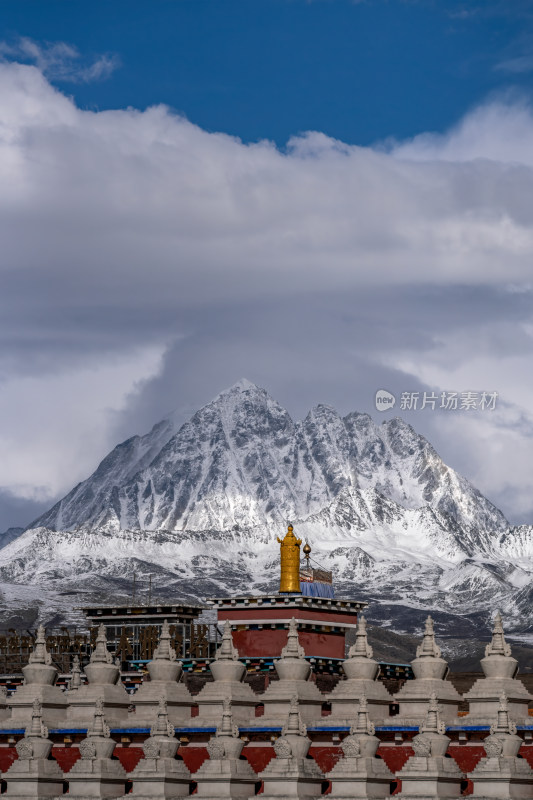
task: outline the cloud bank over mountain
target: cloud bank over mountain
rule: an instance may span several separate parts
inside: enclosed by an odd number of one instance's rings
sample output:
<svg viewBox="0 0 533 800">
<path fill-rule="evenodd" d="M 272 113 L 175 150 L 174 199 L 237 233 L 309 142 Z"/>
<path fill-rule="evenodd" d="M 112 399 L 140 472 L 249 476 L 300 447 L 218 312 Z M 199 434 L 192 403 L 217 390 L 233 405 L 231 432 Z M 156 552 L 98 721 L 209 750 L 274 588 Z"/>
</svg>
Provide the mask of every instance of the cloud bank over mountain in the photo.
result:
<svg viewBox="0 0 533 800">
<path fill-rule="evenodd" d="M 314 131 L 295 136 L 281 150 L 269 141 L 250 143 L 201 129 L 165 106 L 109 111 L 84 110 L 51 85 L 35 66 L 1 63 L 0 206 L 2 293 L 0 322 L 1 442 L 0 491 L 30 501 L 53 500 L 90 472 L 116 441 L 151 425 L 177 405 L 182 417 L 243 374 L 269 388 L 297 418 L 315 402 L 329 401 L 342 411 L 370 411 L 377 388 L 393 391 L 498 390 L 500 402 L 495 413 L 406 412 L 404 416 L 433 442 L 446 461 L 475 483 L 513 521 L 532 521 L 533 388 L 529 379 L 533 331 L 531 310 L 533 235 L 533 113 L 523 100 L 492 100 L 474 110 L 444 135 L 422 134 L 410 141 L 379 143 L 372 148 L 347 145 Z M 30 522 L 26 519 L 5 518 L 5 525 Z"/>
</svg>

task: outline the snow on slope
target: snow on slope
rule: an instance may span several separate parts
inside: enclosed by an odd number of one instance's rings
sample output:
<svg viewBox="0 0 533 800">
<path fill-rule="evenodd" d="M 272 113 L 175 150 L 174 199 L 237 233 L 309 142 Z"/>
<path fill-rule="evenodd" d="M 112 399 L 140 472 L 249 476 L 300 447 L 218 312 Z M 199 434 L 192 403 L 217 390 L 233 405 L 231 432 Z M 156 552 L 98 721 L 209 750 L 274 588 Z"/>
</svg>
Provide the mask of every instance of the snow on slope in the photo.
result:
<svg viewBox="0 0 533 800">
<path fill-rule="evenodd" d="M 445 465 L 428 441 L 399 418 L 376 425 L 369 415 L 353 412 L 342 419 L 332 407 L 320 405 L 298 423 L 263 390 L 243 380 L 194 414 L 178 431 L 171 420 L 165 420 L 144 437 L 134 437 L 113 450 L 95 472 L 0 553 L 0 582 L 25 587 L 29 598 L 36 587 L 46 588 L 48 612 L 72 620 L 70 607 L 92 598 L 127 597 L 134 568 L 140 580 L 151 574 L 159 594 L 195 598 L 230 593 L 276 591 L 279 554 L 275 537 L 284 531 L 287 519 L 294 521 L 299 535 L 312 541 L 315 558 L 334 571 L 339 594 L 374 601 L 369 617 L 404 631 L 417 624 L 428 609 L 440 615 L 445 627 L 472 635 L 498 605 L 518 631 L 533 623 L 530 585 L 533 572 L 533 539 L 531 527 L 510 528 L 502 514 L 461 476 Z"/>
</svg>

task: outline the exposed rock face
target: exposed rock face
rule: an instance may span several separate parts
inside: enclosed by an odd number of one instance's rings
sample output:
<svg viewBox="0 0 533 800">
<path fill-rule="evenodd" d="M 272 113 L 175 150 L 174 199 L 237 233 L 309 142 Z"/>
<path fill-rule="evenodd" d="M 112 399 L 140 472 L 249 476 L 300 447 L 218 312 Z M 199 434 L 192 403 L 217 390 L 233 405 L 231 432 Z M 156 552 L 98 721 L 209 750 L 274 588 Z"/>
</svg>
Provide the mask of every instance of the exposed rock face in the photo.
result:
<svg viewBox="0 0 533 800">
<path fill-rule="evenodd" d="M 510 528 L 500 511 L 455 471 L 446 466 L 428 441 L 399 418 L 376 424 L 368 415 L 354 412 L 342 417 L 328 406 L 317 406 L 299 423 L 263 390 L 243 380 L 208 404 L 177 430 L 173 418 L 157 424 L 150 433 L 124 442 L 106 457 L 93 475 L 79 485 L 24 533 L 0 551 L 0 584 L 22 585 L 18 595 L 11 588 L 0 596 L 0 609 L 16 603 L 17 610 L 36 605 L 46 609 L 40 618 L 66 616 L 72 605 L 86 604 L 89 594 L 98 600 L 130 588 L 125 577 L 135 568 L 139 577 L 154 575 L 154 588 L 164 587 L 166 593 L 194 597 L 244 590 L 263 592 L 276 589 L 278 575 L 272 542 L 290 518 L 299 536 L 312 540 L 314 556 L 335 572 L 337 591 L 377 600 L 388 608 L 378 616 L 408 631 L 418 626 L 424 609 L 442 612 L 450 626 L 475 609 L 485 619 L 493 606 L 501 607 L 510 621 L 526 630 L 532 619 L 530 589 L 533 566 L 533 535 L 531 527 Z M 464 634 L 478 629 L 479 619 L 463 625 Z M 83 592 L 83 603 L 61 592 Z"/>
</svg>

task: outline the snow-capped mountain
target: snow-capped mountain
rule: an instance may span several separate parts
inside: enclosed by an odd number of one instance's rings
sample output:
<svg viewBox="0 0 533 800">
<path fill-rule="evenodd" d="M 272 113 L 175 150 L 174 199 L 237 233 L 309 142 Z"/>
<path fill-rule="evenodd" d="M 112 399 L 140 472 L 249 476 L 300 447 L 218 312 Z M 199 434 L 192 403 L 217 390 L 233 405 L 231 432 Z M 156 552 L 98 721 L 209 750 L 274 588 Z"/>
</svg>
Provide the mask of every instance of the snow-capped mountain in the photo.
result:
<svg viewBox="0 0 533 800">
<path fill-rule="evenodd" d="M 128 594 L 133 568 L 140 579 L 151 574 L 160 594 L 195 597 L 232 592 L 260 592 L 276 590 L 278 552 L 275 538 L 291 519 L 299 535 L 312 541 L 315 558 L 334 571 L 338 594 L 372 600 L 369 617 L 400 630 L 413 630 L 430 608 L 443 630 L 473 636 L 495 607 L 500 607 L 517 630 L 526 631 L 533 621 L 530 584 L 533 571 L 533 534 L 529 525 L 511 529 L 501 512 L 461 476 L 444 464 L 429 442 L 399 418 L 376 424 L 369 415 L 353 412 L 344 417 L 328 406 L 317 406 L 299 423 L 261 388 L 243 380 L 194 414 L 178 431 L 172 418 L 159 423 L 147 435 L 130 439 L 112 450 L 95 472 L 0 552 L 0 605 L 9 608 L 8 589 L 17 585 L 18 604 L 41 605 L 41 616 L 64 619 L 70 607 L 85 599 Z"/>
<path fill-rule="evenodd" d="M 316 406 L 302 422 L 294 422 L 289 415 L 266 391 L 242 380 L 203 408 L 175 433 L 169 420 L 157 424 L 147 436 L 132 438 L 112 450 L 95 472 L 32 525 L 68 531 L 83 524 L 108 530 L 182 530 L 229 529 L 236 525 L 247 527 L 269 524 L 318 513 L 349 489 L 357 493 L 368 488 L 407 509 L 428 507 L 466 530 L 504 531 L 508 526 L 502 514 L 463 478 L 444 464 L 427 440 L 398 418 L 376 425 L 368 414 L 352 413 L 343 418 L 328 406 Z"/>
</svg>

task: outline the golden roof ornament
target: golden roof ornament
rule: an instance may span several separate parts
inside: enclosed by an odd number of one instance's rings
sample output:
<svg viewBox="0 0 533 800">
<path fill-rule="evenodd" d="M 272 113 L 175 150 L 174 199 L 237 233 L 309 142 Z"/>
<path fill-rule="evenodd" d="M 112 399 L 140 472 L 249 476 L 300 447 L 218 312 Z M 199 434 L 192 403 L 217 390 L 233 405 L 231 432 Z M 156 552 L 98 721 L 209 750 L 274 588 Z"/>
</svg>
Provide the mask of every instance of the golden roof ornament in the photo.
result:
<svg viewBox="0 0 533 800">
<path fill-rule="evenodd" d="M 287 532 L 282 541 L 278 536 L 277 540 L 280 544 L 280 558 L 281 562 L 280 585 L 279 593 L 300 593 L 300 548 L 302 541 L 295 536 L 293 530 L 293 526 L 289 523 Z"/>
</svg>

